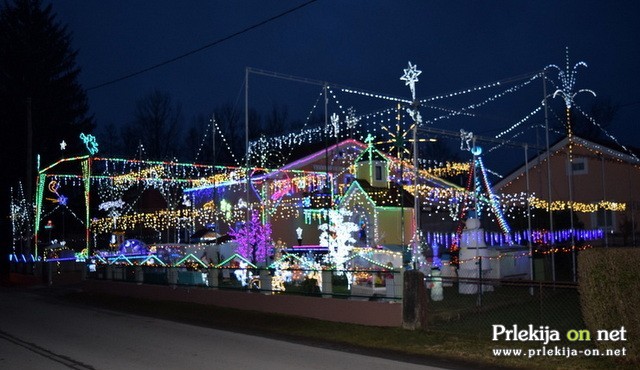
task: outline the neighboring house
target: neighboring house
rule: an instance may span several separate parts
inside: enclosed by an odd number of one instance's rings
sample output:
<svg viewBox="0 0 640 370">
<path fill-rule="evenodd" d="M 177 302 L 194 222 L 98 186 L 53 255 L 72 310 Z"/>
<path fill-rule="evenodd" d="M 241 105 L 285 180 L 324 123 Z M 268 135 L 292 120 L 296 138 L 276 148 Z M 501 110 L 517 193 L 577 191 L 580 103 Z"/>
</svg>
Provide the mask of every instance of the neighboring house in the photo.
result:
<svg viewBox="0 0 640 370">
<path fill-rule="evenodd" d="M 619 232 L 634 225 L 638 217 L 637 210 L 640 200 L 640 159 L 621 148 L 616 148 L 610 144 L 602 144 L 573 136 L 571 143 L 567 137 L 553 145 L 550 149 L 529 160 L 527 165 L 522 166 L 493 186 L 496 193 L 511 194 L 528 192 L 536 197 L 538 208 L 545 207 L 550 198 L 554 209 L 566 209 L 568 202 L 573 199 L 575 213 L 587 229 L 599 228 L 612 232 Z M 527 173 L 529 186 L 527 190 Z"/>
</svg>

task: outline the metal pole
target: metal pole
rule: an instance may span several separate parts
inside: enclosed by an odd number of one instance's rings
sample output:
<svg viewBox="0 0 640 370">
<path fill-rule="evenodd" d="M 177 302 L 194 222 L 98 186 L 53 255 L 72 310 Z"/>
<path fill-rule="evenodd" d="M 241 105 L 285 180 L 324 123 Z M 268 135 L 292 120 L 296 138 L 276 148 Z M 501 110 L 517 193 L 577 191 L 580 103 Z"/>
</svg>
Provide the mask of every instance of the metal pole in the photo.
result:
<svg viewBox="0 0 640 370">
<path fill-rule="evenodd" d="M 417 99 L 414 103 L 414 107 L 416 119 L 415 118 L 413 133 L 413 154 L 414 176 L 414 208 L 416 228 L 415 231 L 415 242 L 418 243 L 419 230 L 421 229 L 420 220 L 419 191 L 418 190 L 418 153 L 417 130 L 419 121 L 417 120 L 418 114 L 418 103 Z"/>
<path fill-rule="evenodd" d="M 217 202 L 217 195 L 216 172 L 216 161 L 217 157 L 216 152 L 216 137 L 215 139 L 216 129 L 215 114 L 212 114 L 211 125 L 212 123 L 212 146 L 213 176 L 213 199 L 215 212 L 214 213 L 214 219 L 215 233 L 220 236 L 220 232 L 218 222 L 218 216 L 219 208 Z"/>
<path fill-rule="evenodd" d="M 246 178 L 246 220 L 248 223 L 250 219 L 249 204 L 250 175 L 250 171 L 249 167 L 250 163 L 249 154 L 249 114 L 248 110 L 249 92 L 249 69 L 248 66 L 245 70 L 245 148 L 246 152 L 245 156 Z"/>
<path fill-rule="evenodd" d="M 607 201 L 606 200 L 606 195 L 605 178 L 604 157 L 603 155 L 600 156 L 601 160 L 601 166 L 602 184 L 603 198 L 603 202 Z M 604 222 L 605 226 L 604 239 L 605 247 L 608 247 L 607 217 L 607 213 L 605 209 L 603 209 Z"/>
<path fill-rule="evenodd" d="M 531 214 L 531 208 L 529 200 L 530 192 L 530 181 L 529 177 L 528 156 L 528 146 L 525 144 L 524 148 L 525 166 L 526 187 L 527 201 L 527 211 L 528 233 L 529 235 L 527 239 L 528 241 L 529 257 L 530 265 L 529 263 L 530 271 L 530 280 L 534 280 L 533 259 L 533 254 L 531 237 L 532 233 Z M 532 286 L 530 289 L 530 294 L 533 295 L 534 291 Z"/>
<path fill-rule="evenodd" d="M 555 263 L 555 251 L 554 246 L 555 242 L 553 233 L 554 229 L 553 224 L 552 203 L 551 186 L 551 164 L 550 166 L 551 156 L 549 142 L 549 132 L 548 111 L 548 107 L 546 83 L 546 78 L 544 70 L 543 72 L 543 90 L 545 113 L 545 129 L 546 141 L 547 163 L 548 206 L 549 218 L 550 241 L 551 245 L 551 259 L 552 281 L 556 282 Z"/>
<path fill-rule="evenodd" d="M 25 198 L 28 204 L 33 203 L 33 140 L 32 117 L 32 101 L 30 96 L 26 101 L 27 109 L 27 151 L 25 190 Z M 35 218 L 34 221 L 35 230 L 34 235 L 34 254 L 37 258 L 38 252 L 38 243 L 39 219 Z M 29 243 L 29 247 L 31 247 L 30 242 Z"/>
</svg>

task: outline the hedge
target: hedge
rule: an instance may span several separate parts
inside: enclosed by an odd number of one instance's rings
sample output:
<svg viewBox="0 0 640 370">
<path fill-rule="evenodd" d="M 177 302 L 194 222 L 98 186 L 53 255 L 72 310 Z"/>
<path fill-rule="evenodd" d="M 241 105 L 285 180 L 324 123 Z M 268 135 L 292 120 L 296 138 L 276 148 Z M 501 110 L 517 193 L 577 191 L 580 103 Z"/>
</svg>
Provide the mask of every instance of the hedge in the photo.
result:
<svg viewBox="0 0 640 370">
<path fill-rule="evenodd" d="M 640 248 L 599 248 L 586 250 L 579 253 L 578 264 L 579 288 L 582 316 L 595 341 L 595 334 L 599 330 L 619 330 L 622 326 L 626 331 L 626 341 L 597 341 L 597 345 L 601 350 L 614 349 L 625 347 L 628 355 L 620 361 L 640 363 L 640 298 Z"/>
</svg>

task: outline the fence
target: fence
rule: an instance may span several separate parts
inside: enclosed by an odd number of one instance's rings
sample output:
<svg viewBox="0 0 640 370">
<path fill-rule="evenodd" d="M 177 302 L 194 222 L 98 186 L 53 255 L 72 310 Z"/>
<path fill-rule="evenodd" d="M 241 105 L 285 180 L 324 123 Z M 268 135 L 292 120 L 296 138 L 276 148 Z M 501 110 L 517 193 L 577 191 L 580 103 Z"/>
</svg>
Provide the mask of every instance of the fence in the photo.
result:
<svg viewBox="0 0 640 370">
<path fill-rule="evenodd" d="M 402 291 L 403 277 L 401 271 L 371 270 L 325 270 L 291 269 L 282 270 L 217 267 L 193 269 L 182 267 L 164 267 L 137 265 L 100 264 L 87 276 L 92 279 L 130 282 L 140 284 L 183 286 L 197 286 L 215 289 L 238 290 L 250 290 L 267 294 L 285 294 L 328 297 L 343 299 L 397 301 L 402 300 Z"/>
<path fill-rule="evenodd" d="M 501 325 L 511 330 L 515 324 L 521 330 L 527 330 L 531 324 L 534 330 L 544 327 L 562 332 L 573 329 L 577 330 L 585 328 L 581 314 L 577 283 L 557 283 L 536 281 L 465 278 L 444 278 L 431 276 L 426 278 L 427 287 L 431 287 L 428 305 L 428 329 L 436 331 L 443 331 L 476 336 L 486 339 L 490 338 L 495 325 Z M 442 285 L 442 296 L 434 296 L 434 285 Z"/>
<path fill-rule="evenodd" d="M 65 262 L 35 262 L 31 263 L 11 263 L 11 272 L 50 284 L 63 284 L 87 279 L 107 281 L 126 282 L 135 285 L 201 287 L 205 293 L 207 289 L 234 291 L 253 291 L 268 295 L 291 295 L 367 301 L 394 302 L 401 303 L 403 293 L 403 276 L 401 271 L 373 270 L 319 270 L 291 269 L 278 271 L 272 269 L 208 268 L 164 267 L 143 265 L 103 264 L 87 267 L 85 263 Z M 426 275 L 425 279 L 428 295 L 427 317 L 429 330 L 449 332 L 486 338 L 491 335 L 494 325 L 501 325 L 511 329 L 515 324 L 521 329 L 547 327 L 554 330 L 565 331 L 572 329 L 578 330 L 585 327 L 581 315 L 577 284 L 534 281 L 475 278 L 462 278 L 455 276 Z"/>
</svg>

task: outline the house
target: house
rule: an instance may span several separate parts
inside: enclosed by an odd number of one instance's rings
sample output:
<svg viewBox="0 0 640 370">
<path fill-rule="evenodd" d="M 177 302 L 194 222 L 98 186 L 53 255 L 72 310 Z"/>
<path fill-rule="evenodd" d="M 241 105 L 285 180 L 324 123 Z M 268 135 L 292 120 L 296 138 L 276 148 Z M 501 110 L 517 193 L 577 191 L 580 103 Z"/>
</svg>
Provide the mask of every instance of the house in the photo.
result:
<svg viewBox="0 0 640 370">
<path fill-rule="evenodd" d="M 249 189 L 245 178 L 195 188 L 186 191 L 196 208 L 210 207 L 218 210 L 220 233 L 225 234 L 228 228 L 243 220 L 247 204 L 260 211 L 263 222 L 271 222 L 272 240 L 288 248 L 295 247 L 317 249 L 321 233 L 318 226 L 327 222 L 329 210 L 337 207 L 350 209 L 352 221 L 362 228 L 357 238 L 361 246 L 398 245 L 408 244 L 415 232 L 414 197 L 399 184 L 399 178 L 411 184 L 413 176 L 411 166 L 381 152 L 373 147 L 372 143 L 365 144 L 352 138 L 327 146 L 322 143 L 308 145 L 291 152 L 291 157 L 296 159 L 277 169 L 266 169 L 253 171 Z M 430 175 L 425 178 L 421 176 L 420 182 L 431 187 L 450 188 L 449 183 Z M 433 213 L 430 209 L 425 216 L 425 220 Z"/>
<path fill-rule="evenodd" d="M 359 225 L 360 230 L 358 243 L 363 246 L 400 246 L 408 244 L 415 232 L 414 196 L 408 193 L 401 185 L 389 180 L 390 159 L 370 144 L 355 161 L 354 179 L 340 200 L 339 207 L 351 211 L 352 221 Z"/>
<path fill-rule="evenodd" d="M 630 227 L 635 231 L 635 224 L 638 217 L 637 210 L 640 203 L 640 159 L 626 150 L 610 143 L 598 143 L 575 136 L 570 139 L 566 137 L 535 157 L 495 184 L 494 189 L 497 193 L 514 194 L 527 192 L 533 196 L 532 207 L 546 209 L 550 199 L 554 210 L 567 210 L 571 200 L 574 204 L 574 212 L 586 229 L 603 229 L 609 232 L 623 232 Z"/>
</svg>

